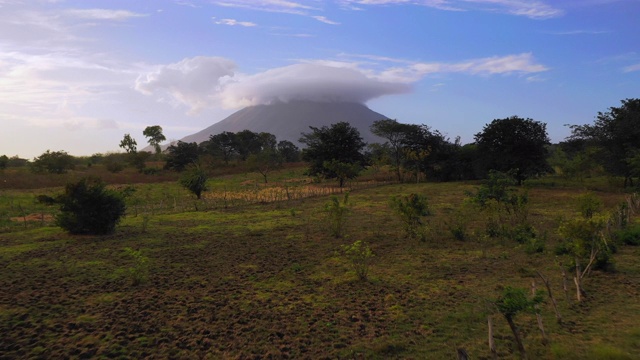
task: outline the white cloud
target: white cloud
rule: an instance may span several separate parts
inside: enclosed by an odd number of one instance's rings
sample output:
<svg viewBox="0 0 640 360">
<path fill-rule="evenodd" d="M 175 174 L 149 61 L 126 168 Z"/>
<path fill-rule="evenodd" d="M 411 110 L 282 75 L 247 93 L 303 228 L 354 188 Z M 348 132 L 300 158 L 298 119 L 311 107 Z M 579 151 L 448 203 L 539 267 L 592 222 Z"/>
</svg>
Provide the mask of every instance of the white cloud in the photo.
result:
<svg viewBox="0 0 640 360">
<path fill-rule="evenodd" d="M 223 105 L 229 107 L 237 107 L 269 103 L 276 101 L 306 100 L 319 101 L 340 101 L 364 103 L 372 99 L 385 95 L 405 93 L 411 90 L 407 84 L 385 82 L 365 76 L 362 72 L 350 68 L 328 66 L 317 64 L 295 64 L 270 70 L 255 75 L 244 77 L 239 81 L 231 83 L 226 87 L 221 95 Z"/>
<path fill-rule="evenodd" d="M 138 14 L 130 11 L 124 10 L 100 9 L 70 9 L 65 11 L 67 15 L 83 19 L 96 20 L 102 20 L 123 21 L 131 18 L 142 17 L 148 16 L 144 14 Z"/>
<path fill-rule="evenodd" d="M 534 0 L 530 1 L 526 0 L 339 0 L 344 8 L 358 10 L 362 10 L 362 6 L 377 6 L 404 5 L 423 6 L 450 11 L 462 11 L 475 10 L 497 12 L 528 17 L 534 19 L 546 19 L 561 16 L 563 11 L 553 6 L 541 1 Z"/>
<path fill-rule="evenodd" d="M 490 57 L 452 63 L 418 63 L 367 55 L 359 55 L 371 59 L 385 60 L 391 63 L 391 67 L 379 63 L 337 60 L 301 60 L 296 64 L 272 69 L 251 75 L 234 73 L 235 65 L 230 59 L 198 57 L 163 66 L 152 72 L 139 76 L 135 89 L 147 95 L 157 94 L 160 101 L 187 106 L 192 113 L 211 107 L 237 108 L 280 101 L 302 100 L 325 101 L 343 101 L 364 103 L 382 96 L 410 92 L 412 84 L 431 74 L 446 73 L 456 73 L 487 76 L 498 74 L 532 74 L 548 70 L 545 66 L 535 62 L 531 53 Z"/>
<path fill-rule="evenodd" d="M 330 20 L 323 16 L 313 16 L 311 17 L 321 22 L 332 25 L 338 25 L 341 23 Z"/>
<path fill-rule="evenodd" d="M 222 83 L 234 75 L 236 66 L 234 62 L 225 58 L 199 56 L 181 61 L 177 63 L 160 66 L 154 71 L 139 76 L 135 85 L 135 89 L 144 94 L 150 95 L 156 93 L 169 95 L 171 99 L 190 108 L 192 113 L 196 113 L 206 107 L 211 106 L 212 96 L 220 92 Z"/>
<path fill-rule="evenodd" d="M 377 77 L 382 80 L 389 81 L 409 83 L 417 81 L 427 75 L 439 73 L 461 73 L 473 75 L 491 75 L 498 74 L 527 73 L 534 73 L 546 71 L 548 68 L 541 64 L 536 63 L 531 53 L 524 53 L 513 55 L 488 57 L 453 63 L 441 63 L 437 62 L 429 63 L 413 63 L 406 66 L 398 66 L 389 68 L 381 72 Z"/>
<path fill-rule="evenodd" d="M 214 22 L 219 25 L 238 26 L 249 27 L 253 27 L 257 26 L 257 24 L 250 22 L 242 21 L 238 21 L 234 19 L 221 19 L 217 21 Z"/>
</svg>

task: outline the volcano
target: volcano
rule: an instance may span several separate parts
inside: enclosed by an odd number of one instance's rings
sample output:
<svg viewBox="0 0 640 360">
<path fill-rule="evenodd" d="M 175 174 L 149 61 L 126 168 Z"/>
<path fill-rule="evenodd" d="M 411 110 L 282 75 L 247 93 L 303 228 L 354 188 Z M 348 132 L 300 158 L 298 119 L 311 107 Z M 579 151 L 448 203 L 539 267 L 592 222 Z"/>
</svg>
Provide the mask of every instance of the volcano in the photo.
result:
<svg viewBox="0 0 640 360">
<path fill-rule="evenodd" d="M 185 137 L 180 141 L 200 143 L 207 140 L 211 136 L 226 131 L 235 133 L 244 130 L 249 130 L 255 132 L 267 132 L 275 135 L 278 141 L 287 140 L 301 147 L 299 140 L 302 134 L 311 132 L 310 126 L 316 127 L 329 126 L 338 122 L 347 122 L 358 130 L 364 141 L 368 143 L 381 143 L 385 140 L 371 133 L 370 126 L 377 120 L 387 119 L 388 117 L 371 110 L 363 104 L 346 102 L 328 102 L 292 101 L 290 102 L 279 102 L 267 105 L 260 105 L 243 108 L 224 119 L 196 133 Z"/>
</svg>

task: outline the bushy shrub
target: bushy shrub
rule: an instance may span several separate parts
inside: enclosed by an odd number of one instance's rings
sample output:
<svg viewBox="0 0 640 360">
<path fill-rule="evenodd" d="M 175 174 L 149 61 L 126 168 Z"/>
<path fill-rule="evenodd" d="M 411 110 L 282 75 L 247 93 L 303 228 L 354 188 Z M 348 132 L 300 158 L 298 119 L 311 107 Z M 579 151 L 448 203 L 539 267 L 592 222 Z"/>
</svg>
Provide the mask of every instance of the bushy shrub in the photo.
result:
<svg viewBox="0 0 640 360">
<path fill-rule="evenodd" d="M 106 185 L 99 179 L 85 178 L 75 183 L 70 183 L 66 185 L 65 192 L 57 198 L 60 205 L 60 213 L 56 218 L 57 225 L 73 234 L 108 234 L 114 231 L 117 224 L 125 212 L 126 206 L 122 195 L 114 191 L 106 189 Z"/>
<path fill-rule="evenodd" d="M 342 245 L 341 247 L 344 255 L 350 262 L 353 269 L 360 280 L 367 280 L 368 276 L 369 270 L 370 259 L 374 256 L 368 245 L 359 240 L 349 245 Z"/>
<path fill-rule="evenodd" d="M 627 245 L 636 246 L 640 246 L 640 224 L 631 227 L 625 228 L 627 229 L 617 231 L 614 235 L 615 239 L 620 243 Z"/>
<path fill-rule="evenodd" d="M 349 214 L 350 210 L 348 201 L 350 193 L 346 192 L 343 198 L 342 202 L 335 196 L 331 196 L 330 200 L 325 206 L 325 211 L 327 214 L 327 216 L 331 233 L 334 237 L 338 238 L 344 235 L 344 227 L 346 223 L 347 215 Z"/>
<path fill-rule="evenodd" d="M 208 178 L 206 172 L 201 168 L 196 166 L 189 169 L 190 170 L 185 171 L 179 181 L 180 185 L 181 185 L 195 195 L 196 195 L 197 199 L 201 199 L 201 194 L 208 189 L 206 185 Z"/>
<path fill-rule="evenodd" d="M 410 238 L 418 238 L 423 241 L 426 241 L 424 230 L 423 216 L 424 217 L 432 214 L 425 196 L 417 194 L 412 194 L 402 197 L 392 197 L 391 204 L 392 207 L 400 217 L 404 224 L 406 234 Z"/>
</svg>

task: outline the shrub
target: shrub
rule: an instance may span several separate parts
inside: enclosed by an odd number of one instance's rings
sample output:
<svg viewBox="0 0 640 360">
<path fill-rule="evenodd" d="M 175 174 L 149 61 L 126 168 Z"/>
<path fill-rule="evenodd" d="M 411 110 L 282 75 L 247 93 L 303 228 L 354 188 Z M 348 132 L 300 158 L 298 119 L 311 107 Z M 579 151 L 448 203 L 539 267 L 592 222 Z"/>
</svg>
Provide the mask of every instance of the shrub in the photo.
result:
<svg viewBox="0 0 640 360">
<path fill-rule="evenodd" d="M 359 240 L 350 245 L 342 245 L 341 247 L 344 255 L 350 262 L 353 269 L 360 280 L 366 280 L 368 277 L 369 267 L 370 263 L 370 259 L 374 256 L 370 249 L 368 245 Z"/>
<path fill-rule="evenodd" d="M 201 199 L 202 192 L 208 190 L 206 183 L 208 178 L 205 171 L 199 167 L 195 166 L 186 171 L 182 176 L 179 181 L 180 184 L 195 195 L 196 195 L 197 199 Z"/>
<path fill-rule="evenodd" d="M 134 263 L 132 267 L 127 268 L 127 274 L 133 286 L 139 285 L 143 283 L 148 279 L 149 269 L 149 258 L 142 255 L 142 250 L 134 250 L 128 247 L 124 249 L 124 250 L 127 255 L 132 258 Z"/>
<path fill-rule="evenodd" d="M 418 194 L 412 194 L 402 197 L 394 197 L 391 201 L 391 205 L 404 223 L 405 232 L 409 238 L 418 238 L 423 241 L 426 240 L 423 226 L 424 226 L 422 218 L 431 214 L 426 197 Z"/>
<path fill-rule="evenodd" d="M 595 214 L 600 212 L 603 206 L 603 201 L 594 194 L 590 192 L 586 192 L 588 193 L 583 194 L 578 197 L 578 208 L 581 214 L 584 218 L 588 219 L 592 218 Z"/>
<path fill-rule="evenodd" d="M 113 232 L 118 222 L 125 212 L 126 206 L 122 195 L 116 192 L 107 189 L 104 183 L 98 179 L 85 178 L 76 183 L 70 183 L 66 185 L 65 192 L 57 198 L 60 205 L 60 213 L 56 218 L 57 225 L 73 234 L 108 234 Z"/>
<path fill-rule="evenodd" d="M 634 225 L 636 226 L 629 227 L 623 230 L 618 230 L 620 231 L 615 232 L 614 236 L 617 241 L 623 244 L 627 245 L 636 246 L 640 246 L 640 225 Z"/>
<path fill-rule="evenodd" d="M 343 236 L 344 230 L 344 226 L 346 222 L 346 218 L 350 210 L 348 204 L 349 193 L 346 192 L 341 203 L 336 196 L 331 196 L 330 201 L 325 205 L 325 209 L 329 222 L 330 229 L 333 236 L 337 238 Z"/>
</svg>

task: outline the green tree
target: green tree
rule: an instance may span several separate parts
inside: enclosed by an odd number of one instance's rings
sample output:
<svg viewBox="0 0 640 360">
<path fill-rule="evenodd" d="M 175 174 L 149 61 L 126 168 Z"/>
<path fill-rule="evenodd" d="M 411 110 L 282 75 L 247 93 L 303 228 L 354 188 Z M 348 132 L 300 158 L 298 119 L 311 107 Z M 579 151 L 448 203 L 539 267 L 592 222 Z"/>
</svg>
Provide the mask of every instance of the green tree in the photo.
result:
<svg viewBox="0 0 640 360">
<path fill-rule="evenodd" d="M 402 149 L 407 145 L 407 141 L 412 132 L 416 131 L 416 125 L 403 124 L 394 119 L 383 119 L 374 122 L 371 126 L 370 129 L 372 133 L 387 140 L 386 143 L 388 145 L 393 163 L 392 164 L 395 170 L 398 181 L 403 182 L 401 166 L 405 153 Z"/>
<path fill-rule="evenodd" d="M 175 145 L 170 145 L 167 149 L 165 168 L 177 171 L 183 171 L 188 165 L 195 164 L 198 160 L 200 152 L 199 149 L 198 144 L 194 142 L 190 143 L 180 141 Z"/>
<path fill-rule="evenodd" d="M 119 147 L 123 148 L 129 154 L 138 152 L 137 151 L 137 144 L 136 140 L 131 137 L 129 133 L 125 134 L 123 140 L 120 141 Z"/>
<path fill-rule="evenodd" d="M 303 151 L 302 159 L 310 163 L 308 173 L 313 176 L 318 175 L 328 179 L 339 179 L 341 182 L 341 187 L 344 179 L 339 178 L 335 168 L 327 167 L 327 164 L 348 164 L 358 167 L 357 173 L 367 165 L 363 150 L 366 145 L 357 129 L 353 127 L 348 122 L 339 122 L 328 127 L 324 125 L 322 128 L 310 127 L 311 133 L 303 133 L 299 141 L 307 146 Z"/>
<path fill-rule="evenodd" d="M 239 156 L 241 161 L 246 161 L 248 157 L 252 154 L 256 154 L 262 150 L 263 144 L 261 134 L 253 132 L 249 130 L 243 130 L 235 134 L 235 147 L 237 152 Z"/>
<path fill-rule="evenodd" d="M 193 167 L 184 172 L 182 176 L 179 181 L 180 185 L 181 185 L 195 195 L 196 195 L 197 199 L 201 199 L 202 192 L 208 190 L 206 183 L 208 179 L 206 172 L 198 166 L 193 166 Z"/>
<path fill-rule="evenodd" d="M 66 185 L 64 193 L 58 197 L 58 203 L 60 203 L 60 213 L 56 218 L 57 225 L 73 234 L 108 234 L 113 232 L 120 219 L 125 213 L 126 207 L 122 194 L 109 190 L 101 180 L 97 179 L 84 178 L 76 183 L 70 183 Z"/>
<path fill-rule="evenodd" d="M 225 164 L 227 166 L 233 155 L 237 153 L 237 147 L 236 134 L 232 132 L 226 132 L 226 131 L 219 134 L 210 135 L 209 140 L 200 144 L 200 147 L 204 149 L 205 152 L 215 157 L 221 157 Z"/>
<path fill-rule="evenodd" d="M 6 155 L 2 155 L 1 157 L 0 155 L 0 170 L 2 170 L 6 168 L 8 163 L 9 163 L 9 159 Z"/>
<path fill-rule="evenodd" d="M 546 129 L 546 124 L 529 119 L 525 119 L 515 116 L 503 119 L 497 119 L 486 125 L 483 130 L 475 135 L 476 146 L 485 171 L 494 170 L 505 172 L 513 171 L 514 177 L 519 186 L 523 181 L 530 177 L 549 172 L 551 170 L 547 162 L 548 151 L 546 146 L 550 144 Z"/>
<path fill-rule="evenodd" d="M 157 125 L 149 126 L 144 129 L 143 135 L 148 138 L 148 142 L 155 150 L 156 154 L 159 154 L 161 152 L 161 148 L 160 143 L 166 140 L 166 138 L 163 134 L 163 130 L 161 126 Z"/>
<path fill-rule="evenodd" d="M 298 162 L 300 159 L 300 150 L 295 144 L 287 140 L 283 140 L 277 143 L 277 150 L 284 162 L 289 163 Z"/>
<path fill-rule="evenodd" d="M 274 170 L 280 168 L 282 164 L 283 159 L 279 152 L 272 148 L 266 148 L 258 153 L 250 155 L 247 160 L 250 170 L 256 171 L 262 175 L 264 179 L 265 184 L 268 183 L 268 174 Z"/>
<path fill-rule="evenodd" d="M 509 326 L 513 334 L 519 350 L 522 359 L 527 359 L 527 354 L 519 334 L 519 331 L 515 323 L 514 319 L 517 314 L 523 312 L 536 312 L 536 305 L 540 304 L 543 300 L 543 296 L 541 292 L 537 292 L 531 299 L 527 296 L 527 290 L 508 286 L 504 288 L 502 294 L 493 302 L 499 312 L 503 315 Z"/>
<path fill-rule="evenodd" d="M 621 100 L 621 107 L 612 107 L 606 112 L 599 112 L 593 125 L 571 125 L 572 136 L 568 137 L 570 141 L 576 141 L 586 146 L 591 145 L 596 145 L 600 149 L 598 158 L 602 166 L 611 174 L 625 177 L 625 186 L 633 186 L 633 177 L 636 173 L 633 159 L 640 150 L 640 104 L 640 98 Z"/>
<path fill-rule="evenodd" d="M 64 151 L 53 151 L 47 150 L 46 152 L 35 158 L 31 165 L 34 172 L 40 173 L 45 172 L 57 174 L 61 174 L 65 173 L 69 170 L 74 169 L 75 165 L 73 156 Z"/>
</svg>

